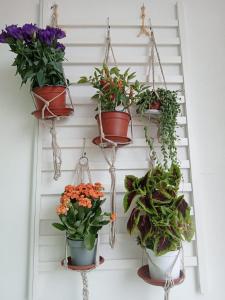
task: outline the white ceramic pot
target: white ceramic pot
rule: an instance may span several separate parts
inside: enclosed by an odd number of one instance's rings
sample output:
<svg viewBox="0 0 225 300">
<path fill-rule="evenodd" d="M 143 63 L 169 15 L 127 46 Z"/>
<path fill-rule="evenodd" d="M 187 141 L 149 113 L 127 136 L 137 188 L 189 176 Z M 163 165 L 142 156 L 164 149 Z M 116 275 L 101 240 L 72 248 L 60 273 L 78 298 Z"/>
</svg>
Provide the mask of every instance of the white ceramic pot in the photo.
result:
<svg viewBox="0 0 225 300">
<path fill-rule="evenodd" d="M 181 256 L 179 252 L 179 250 L 169 252 L 164 255 L 158 256 L 156 256 L 152 250 L 148 249 L 146 249 L 147 254 L 148 256 L 148 260 L 149 270 L 151 278 L 161 280 L 165 280 L 167 279 L 167 275 L 171 268 L 171 267 L 175 261 L 174 267 L 171 272 L 171 279 L 175 279 L 179 278 L 180 274 L 181 266 Z"/>
</svg>

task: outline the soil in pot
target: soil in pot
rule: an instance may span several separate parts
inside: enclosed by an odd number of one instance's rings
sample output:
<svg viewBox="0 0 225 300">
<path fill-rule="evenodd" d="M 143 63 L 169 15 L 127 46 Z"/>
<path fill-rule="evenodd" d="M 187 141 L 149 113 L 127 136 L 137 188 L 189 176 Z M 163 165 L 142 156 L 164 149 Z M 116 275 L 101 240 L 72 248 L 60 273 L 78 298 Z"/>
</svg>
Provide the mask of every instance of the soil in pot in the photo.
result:
<svg viewBox="0 0 225 300">
<path fill-rule="evenodd" d="M 71 261 L 72 265 L 78 266 L 82 266 L 95 264 L 96 255 L 97 241 L 96 241 L 95 245 L 92 250 L 88 250 L 85 246 L 84 241 L 79 240 L 75 240 L 67 239 L 69 245 L 71 257 Z"/>
<path fill-rule="evenodd" d="M 42 87 L 37 87 L 33 89 L 34 96 L 36 105 L 38 111 L 43 109 L 42 108 L 44 107 L 45 103 L 34 94 L 36 94 L 40 96 L 47 101 L 50 101 L 49 105 L 49 109 L 52 110 L 65 108 L 66 100 L 66 87 L 62 86 L 44 86 Z M 52 102 L 51 100 L 54 98 L 55 98 Z"/>
<path fill-rule="evenodd" d="M 125 112 L 120 112 L 114 111 L 112 112 L 102 112 L 101 115 L 102 125 L 105 136 L 127 137 L 129 123 L 131 118 L 129 114 Z M 99 115 L 96 115 L 96 119 L 100 129 L 100 124 Z"/>
<path fill-rule="evenodd" d="M 171 275 L 172 279 L 176 279 L 180 277 L 181 265 L 181 257 L 179 251 L 180 250 L 174 251 L 172 251 L 160 256 L 156 256 L 152 250 L 148 249 L 146 249 L 146 251 L 148 255 L 148 259 L 149 271 L 151 278 L 158 280 L 166 280 L 167 278 L 167 273 L 170 272 L 172 266 L 174 262 L 176 262 L 175 263 L 171 272 Z"/>
</svg>

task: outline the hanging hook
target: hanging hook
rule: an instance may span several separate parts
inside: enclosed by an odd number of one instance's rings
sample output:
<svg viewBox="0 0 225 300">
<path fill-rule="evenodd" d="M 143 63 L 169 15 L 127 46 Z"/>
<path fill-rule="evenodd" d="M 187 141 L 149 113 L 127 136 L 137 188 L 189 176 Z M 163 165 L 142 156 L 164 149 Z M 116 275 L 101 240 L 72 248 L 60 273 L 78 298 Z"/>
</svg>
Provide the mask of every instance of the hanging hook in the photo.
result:
<svg viewBox="0 0 225 300">
<path fill-rule="evenodd" d="M 150 34 L 149 30 L 146 27 L 145 22 L 146 12 L 145 14 L 146 8 L 144 4 L 141 7 L 141 26 L 139 34 L 138 33 L 137 37 L 140 37 L 142 34 L 146 36 L 149 36 Z"/>
</svg>

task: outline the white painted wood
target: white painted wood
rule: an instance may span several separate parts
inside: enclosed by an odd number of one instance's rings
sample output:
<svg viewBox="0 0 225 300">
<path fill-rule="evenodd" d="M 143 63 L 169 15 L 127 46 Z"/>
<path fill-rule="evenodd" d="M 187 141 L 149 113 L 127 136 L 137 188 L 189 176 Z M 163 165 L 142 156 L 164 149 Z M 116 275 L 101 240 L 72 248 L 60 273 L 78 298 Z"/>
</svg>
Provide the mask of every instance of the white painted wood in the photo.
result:
<svg viewBox="0 0 225 300">
<path fill-rule="evenodd" d="M 53 210 L 56 202 L 65 186 L 73 181 L 74 174 L 73 170 L 81 149 L 83 136 L 87 137 L 87 151 L 90 158 L 90 166 L 94 180 L 104 182 L 107 199 L 110 189 L 110 178 L 108 172 L 108 167 L 101 157 L 100 150 L 90 142 L 97 132 L 94 109 L 96 104 L 90 100 L 93 90 L 89 85 L 77 85 L 76 83 L 80 75 L 89 75 L 93 67 L 102 64 L 103 44 L 105 36 L 105 27 L 104 20 L 94 17 L 90 20 L 71 17 L 70 8 L 74 6 L 74 2 L 70 0 L 66 3 L 59 0 L 61 14 L 60 23 L 67 32 L 68 36 L 65 41 L 71 53 L 80 49 L 79 56 L 76 51 L 65 64 L 65 72 L 72 82 L 71 91 L 76 114 L 67 119 L 60 120 L 57 124 L 58 141 L 62 149 L 63 158 L 62 177 L 58 182 L 53 182 L 53 177 L 50 146 L 49 130 L 40 123 L 39 129 L 36 173 L 38 181 L 34 184 L 36 192 L 35 199 L 34 225 L 33 223 L 34 238 L 31 242 L 32 255 L 30 289 L 31 300 L 39 300 L 38 284 L 43 272 L 60 270 L 60 260 L 63 256 L 63 236 L 50 225 L 57 217 Z M 143 176 L 148 168 L 148 163 L 146 157 L 147 149 L 143 134 L 143 126 L 139 118 L 134 117 L 134 142 L 118 152 L 117 169 L 117 200 L 118 204 L 117 237 L 117 243 L 114 251 L 108 247 L 108 225 L 103 229 L 101 235 L 101 245 L 102 255 L 109 259 L 97 270 L 135 270 L 141 265 L 141 253 L 140 249 L 126 231 L 126 224 L 128 215 L 123 215 L 122 204 L 124 189 L 124 178 L 126 174 L 133 174 L 137 176 Z M 182 70 L 183 54 L 180 54 L 180 45 L 183 41 L 178 34 L 179 22 L 176 18 L 176 14 L 172 3 L 164 3 L 166 9 L 161 10 L 161 15 L 156 14 L 153 24 L 159 44 L 159 49 L 170 89 L 183 89 L 184 79 Z M 146 64 L 148 57 L 143 51 L 148 43 L 145 38 L 136 38 L 139 27 L 138 19 L 120 18 L 116 15 L 111 22 L 113 44 L 116 48 L 116 57 L 121 69 L 129 66 L 137 72 L 138 79 L 144 82 L 145 78 Z M 186 98 L 182 93 L 181 101 L 183 113 L 178 118 L 179 127 L 177 131 L 181 135 L 181 139 L 177 143 L 179 156 L 184 178 L 179 191 L 185 194 L 187 201 L 193 206 L 192 213 L 193 217 L 197 218 L 195 201 L 192 194 L 191 169 L 188 150 L 189 146 L 189 140 L 186 129 L 187 122 L 185 104 L 186 106 Z M 199 268 L 199 252 L 197 248 L 199 232 L 191 243 L 185 245 L 185 266 L 197 268 L 201 277 L 203 272 Z M 49 0 L 44 0 L 41 12 L 42 25 L 49 23 L 50 8 L 53 3 Z M 156 80 L 158 87 L 162 81 L 157 76 Z M 125 46 L 130 55 L 122 51 Z M 104 209 L 108 209 L 109 204 L 107 201 Z M 156 138 L 156 128 L 152 133 Z M 161 146 L 156 142 L 157 147 Z M 158 17 L 162 21 L 157 21 Z M 85 32 L 84 37 L 81 32 Z"/>
<path fill-rule="evenodd" d="M 192 171 L 190 175 L 192 181 L 193 189 L 193 196 L 196 201 L 194 201 L 195 218 L 196 230 L 197 241 L 197 245 L 196 249 L 198 257 L 198 281 L 200 292 L 204 295 L 207 291 L 208 286 L 207 283 L 207 273 L 205 268 L 204 253 L 204 235 L 203 230 L 201 227 L 201 204 L 200 200 L 198 196 L 197 179 L 195 176 L 196 172 L 194 162 L 192 165 Z M 177 9 L 179 17 L 179 33 L 181 40 L 182 45 L 181 50 L 183 71 L 185 76 L 185 91 L 186 105 L 187 115 L 191 111 L 190 106 L 192 105 L 188 101 L 188 93 L 191 88 L 188 82 L 189 73 L 188 72 L 188 59 L 186 51 L 185 30 L 185 24 L 183 12 L 182 2 L 178 0 Z M 189 146 L 189 159 L 192 160 L 192 154 Z M 191 125 L 190 122 L 187 127 L 188 134 L 189 136 L 189 129 Z"/>
<path fill-rule="evenodd" d="M 122 56 L 122 55 L 117 57 L 117 64 L 120 65 L 130 65 L 134 64 L 135 65 L 146 65 L 147 62 L 149 58 L 148 56 L 138 56 L 140 57 L 134 56 Z M 92 57 L 88 57 L 78 56 L 80 57 L 76 57 L 76 61 L 74 61 L 64 62 L 64 66 L 83 65 L 95 65 L 97 66 L 102 65 L 102 61 L 100 58 Z M 162 56 L 161 59 L 161 63 L 164 64 L 181 64 L 181 57 L 179 56 Z M 113 65 L 114 63 L 109 62 L 109 65 Z"/>
</svg>

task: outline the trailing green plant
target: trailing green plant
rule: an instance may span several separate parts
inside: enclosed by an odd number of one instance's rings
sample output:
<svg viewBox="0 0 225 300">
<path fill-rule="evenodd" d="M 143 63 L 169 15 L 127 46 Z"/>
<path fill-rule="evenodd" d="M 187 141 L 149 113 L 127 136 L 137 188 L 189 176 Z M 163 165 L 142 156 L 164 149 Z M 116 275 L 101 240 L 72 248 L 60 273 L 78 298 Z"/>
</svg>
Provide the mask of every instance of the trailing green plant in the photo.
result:
<svg viewBox="0 0 225 300">
<path fill-rule="evenodd" d="M 60 219 L 61 223 L 53 223 L 52 225 L 59 230 L 66 231 L 67 238 L 74 240 L 80 240 L 84 241 L 85 247 L 90 250 L 94 247 L 98 232 L 103 226 L 115 220 L 115 215 L 105 212 L 103 212 L 101 207 L 106 200 L 101 198 L 105 195 L 102 193 L 103 188 L 100 183 L 91 184 L 87 184 L 71 185 L 66 186 L 64 191 L 61 196 L 60 203 L 57 207 L 56 211 Z"/>
<path fill-rule="evenodd" d="M 100 105 L 103 112 L 111 111 L 115 111 L 118 109 L 122 111 L 126 110 L 129 107 L 137 100 L 140 94 L 146 88 L 136 80 L 135 82 L 131 82 L 136 76 L 135 72 L 130 73 L 128 68 L 124 73 L 121 73 L 118 67 L 114 67 L 110 68 L 104 63 L 101 69 L 95 68 L 93 76 L 85 77 L 87 76 L 82 76 L 78 82 L 79 83 L 90 83 L 97 91 L 92 97 L 92 99 L 97 100 Z M 95 109 L 98 110 L 98 108 Z"/>
<path fill-rule="evenodd" d="M 177 91 L 173 91 L 162 88 L 158 88 L 156 91 L 148 89 L 144 90 L 141 94 L 136 104 L 137 106 L 137 112 L 144 118 L 145 113 L 151 106 L 156 104 L 156 102 L 159 102 L 160 108 L 159 108 L 161 113 L 158 117 L 159 125 L 159 136 L 161 144 L 161 151 L 163 155 L 164 165 L 167 169 L 169 160 L 173 163 L 177 163 L 177 152 L 176 143 L 177 137 L 176 133 L 177 119 L 178 114 L 181 112 L 180 105 L 178 101 L 178 95 Z M 153 140 L 150 136 L 150 131 L 149 126 L 145 125 L 144 127 L 146 140 L 151 152 L 154 149 Z"/>
<path fill-rule="evenodd" d="M 132 206 L 133 208 L 127 224 L 127 228 L 130 234 L 136 234 L 138 242 L 141 246 L 152 250 L 158 256 L 162 255 L 170 251 L 174 251 L 179 249 L 183 240 L 189 241 L 190 242 L 194 233 L 194 225 L 190 213 L 190 207 L 184 198 L 184 195 L 179 195 L 178 191 L 181 178 L 181 174 L 179 166 L 173 163 L 170 168 L 166 170 L 161 166 L 159 165 L 148 171 L 143 177 L 139 178 L 132 175 L 125 176 L 125 184 L 126 192 L 123 201 L 125 213 Z"/>
<path fill-rule="evenodd" d="M 31 84 L 31 88 L 40 87 L 47 85 L 66 85 L 62 67 L 62 63 L 65 59 L 65 46 L 57 41 L 65 37 L 65 32 L 58 28 L 48 26 L 44 29 L 39 28 L 34 24 L 26 24 L 21 27 L 14 25 L 7 26 L 0 35 L 0 43 L 7 43 L 12 51 L 16 56 L 12 65 L 16 67 L 16 74 L 20 75 L 22 80 L 22 84 L 24 84 L 29 80 Z"/>
</svg>

